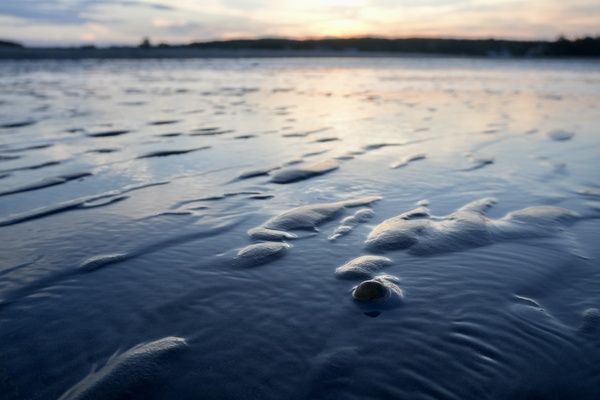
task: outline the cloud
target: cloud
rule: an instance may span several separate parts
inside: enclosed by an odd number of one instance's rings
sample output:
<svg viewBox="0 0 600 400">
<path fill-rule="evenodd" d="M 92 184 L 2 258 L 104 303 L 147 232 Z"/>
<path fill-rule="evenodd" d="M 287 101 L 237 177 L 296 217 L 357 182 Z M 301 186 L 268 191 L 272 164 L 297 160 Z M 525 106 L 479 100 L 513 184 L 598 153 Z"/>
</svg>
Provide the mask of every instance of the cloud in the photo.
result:
<svg viewBox="0 0 600 400">
<path fill-rule="evenodd" d="M 67 0 L 56 0 L 52 2 L 37 0 L 5 1 L 0 2 L 0 15 L 8 16 L 28 20 L 44 22 L 56 24 L 80 24 L 91 21 L 96 21 L 93 16 L 94 9 L 105 6 L 141 7 L 165 11 L 172 11 L 176 8 L 162 4 L 128 0 L 129 1 L 109 0 L 80 0 L 75 2 Z"/>
<path fill-rule="evenodd" d="M 473 2 L 469 0 L 421 0 L 417 1 L 411 0 L 370 0 L 369 3 L 370 6 L 381 8 L 396 8 L 417 8 L 434 7 L 447 6 L 458 7 L 463 5 L 467 5 Z"/>
<path fill-rule="evenodd" d="M 109 3 L 121 5 L 126 6 L 145 7 L 152 8 L 158 10 L 172 11 L 177 9 L 177 8 L 170 6 L 162 4 L 154 3 L 150 3 L 138 1 L 102 1 L 105 3 Z"/>
<path fill-rule="evenodd" d="M 60 24 L 78 24 L 86 21 L 78 15 L 80 10 L 66 4 L 62 1 L 57 1 L 52 4 L 35 0 L 22 0 L 12 2 L 6 1 L 0 2 L 0 15 L 14 17 L 26 20 L 31 20 L 45 22 L 50 22 Z"/>
<path fill-rule="evenodd" d="M 269 3 L 264 0 L 220 0 L 218 3 L 224 7 L 235 9 L 250 10 L 257 10 L 262 8 L 269 7 Z"/>
<path fill-rule="evenodd" d="M 568 36 L 584 34 L 598 34 L 600 7 L 598 0 L 531 0 L 524 2 L 515 0 L 236 0 L 0 0 L 0 36 L 31 43 L 53 40 L 58 44 L 72 44 L 81 38 L 101 45 L 114 44 L 137 44 L 141 37 L 151 37 L 153 41 L 175 43 L 242 37 L 247 38 L 272 36 L 300 38 L 326 36 L 348 36 L 363 35 L 393 37 L 424 36 L 535 38 L 553 39 L 562 33 Z"/>
<path fill-rule="evenodd" d="M 151 21 L 153 26 L 159 28 L 177 28 L 188 27 L 199 26 L 199 24 L 190 22 L 190 21 L 183 19 L 175 19 L 159 18 L 155 18 Z"/>
</svg>

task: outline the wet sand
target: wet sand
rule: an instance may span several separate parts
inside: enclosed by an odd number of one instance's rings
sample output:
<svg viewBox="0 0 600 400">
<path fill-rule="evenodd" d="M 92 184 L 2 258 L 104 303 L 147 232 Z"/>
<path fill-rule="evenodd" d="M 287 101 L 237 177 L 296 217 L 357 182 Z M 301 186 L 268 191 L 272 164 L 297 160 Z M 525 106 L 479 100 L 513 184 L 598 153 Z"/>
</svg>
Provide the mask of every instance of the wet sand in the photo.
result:
<svg viewBox="0 0 600 400">
<path fill-rule="evenodd" d="M 346 58 L 6 61 L 0 64 L 0 392 L 7 399 L 215 399 L 231 398 L 304 399 L 425 398 L 434 399 L 596 399 L 600 393 L 600 248 L 600 183 L 597 175 L 600 63 L 588 61 L 558 61 L 352 57 Z"/>
</svg>

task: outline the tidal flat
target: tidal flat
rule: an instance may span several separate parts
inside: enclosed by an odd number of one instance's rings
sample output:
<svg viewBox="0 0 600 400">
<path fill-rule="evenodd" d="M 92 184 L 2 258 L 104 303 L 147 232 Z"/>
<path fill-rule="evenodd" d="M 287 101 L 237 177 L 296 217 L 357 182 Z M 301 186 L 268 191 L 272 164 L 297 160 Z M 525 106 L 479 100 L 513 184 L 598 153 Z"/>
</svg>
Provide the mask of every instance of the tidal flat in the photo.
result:
<svg viewBox="0 0 600 400">
<path fill-rule="evenodd" d="M 580 60 L 501 60 L 461 58 L 244 58 L 225 59 L 1 61 L 0 73 L 0 399 L 112 399 L 599 399 L 600 395 L 600 62 Z"/>
</svg>

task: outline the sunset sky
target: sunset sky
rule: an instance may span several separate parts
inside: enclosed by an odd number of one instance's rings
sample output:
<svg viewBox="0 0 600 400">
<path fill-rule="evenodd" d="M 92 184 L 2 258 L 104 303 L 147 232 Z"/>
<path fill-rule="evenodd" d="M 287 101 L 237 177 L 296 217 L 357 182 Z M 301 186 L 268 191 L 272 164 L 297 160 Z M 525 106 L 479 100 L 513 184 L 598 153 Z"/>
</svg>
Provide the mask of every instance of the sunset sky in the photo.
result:
<svg viewBox="0 0 600 400">
<path fill-rule="evenodd" d="M 384 37 L 442 37 L 528 39 L 555 39 L 562 34 L 568 37 L 600 34 L 600 0 L 329 0 L 112 0 L 0 0 L 0 39 L 17 41 L 27 45 L 138 44 L 145 35 L 155 43 L 163 42 L 173 44 L 233 38 L 282 37 L 299 38 L 375 36 Z"/>
</svg>

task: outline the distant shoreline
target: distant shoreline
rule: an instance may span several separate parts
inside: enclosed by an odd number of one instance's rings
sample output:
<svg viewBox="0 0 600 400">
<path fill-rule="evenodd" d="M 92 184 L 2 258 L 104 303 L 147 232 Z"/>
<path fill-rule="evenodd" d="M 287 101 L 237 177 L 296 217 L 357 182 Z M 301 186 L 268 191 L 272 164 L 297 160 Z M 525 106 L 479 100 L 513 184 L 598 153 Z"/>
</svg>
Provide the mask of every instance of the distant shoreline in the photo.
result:
<svg viewBox="0 0 600 400">
<path fill-rule="evenodd" d="M 0 61 L 5 60 L 73 60 L 96 59 L 192 59 L 225 58 L 468 58 L 501 59 L 584 59 L 594 60 L 598 58 L 571 56 L 547 56 L 539 57 L 474 55 L 466 54 L 422 53 L 389 52 L 375 51 L 342 51 L 317 49 L 313 50 L 288 50 L 232 49 L 211 49 L 160 47 L 150 48 L 6 48 L 0 47 Z"/>
<path fill-rule="evenodd" d="M 97 47 L 93 46 L 42 48 L 25 47 L 17 43 L 0 40 L 0 59 L 120 59 L 171 58 L 260 58 L 307 57 L 470 57 L 504 59 L 522 58 L 527 59 L 566 58 L 600 58 L 600 37 L 587 37 L 582 39 L 569 40 L 561 38 L 554 42 L 483 39 L 429 39 L 425 38 L 397 39 L 369 38 L 298 40 L 271 38 L 247 40 L 234 40 L 192 43 L 185 45 L 175 45 L 161 44 L 153 46 L 147 38 L 138 46 Z"/>
<path fill-rule="evenodd" d="M 357 52 L 322 50 L 269 50 L 247 49 L 208 49 L 186 48 L 164 48 L 159 47 L 155 48 L 0 48 L 0 60 L 27 60 L 56 59 L 60 60 L 105 59 L 182 59 L 205 58 L 308 58 L 331 57 L 353 57 L 357 58 L 378 57 L 400 58 L 413 57 L 457 57 L 453 55 L 437 54 L 407 53 L 379 52 Z"/>
</svg>

